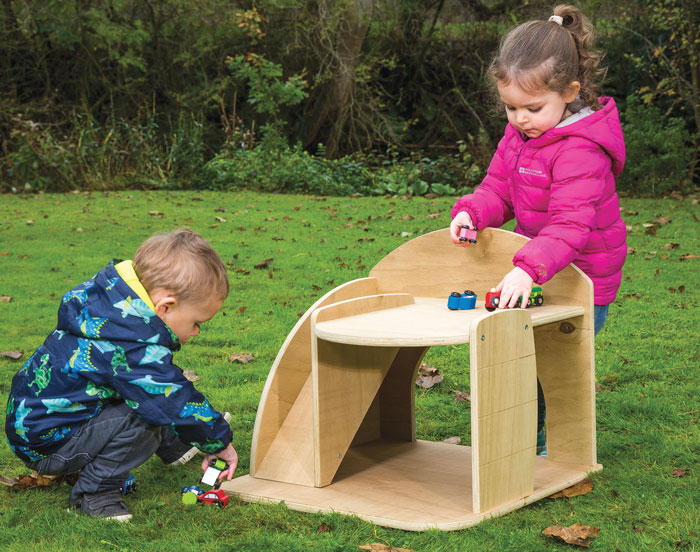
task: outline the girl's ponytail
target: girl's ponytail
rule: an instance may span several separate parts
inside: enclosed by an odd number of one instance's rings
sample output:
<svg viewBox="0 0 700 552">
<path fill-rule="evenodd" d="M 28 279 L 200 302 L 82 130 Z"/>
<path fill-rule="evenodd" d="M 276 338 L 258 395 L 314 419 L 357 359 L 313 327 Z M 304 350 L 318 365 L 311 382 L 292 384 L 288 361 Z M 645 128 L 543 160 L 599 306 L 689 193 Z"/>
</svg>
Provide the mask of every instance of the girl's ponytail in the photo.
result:
<svg viewBox="0 0 700 552">
<path fill-rule="evenodd" d="M 596 110 L 599 106 L 597 102 L 599 87 L 598 83 L 603 77 L 607 70 L 597 68 L 603 56 L 595 49 L 594 30 L 590 23 L 578 8 L 568 5 L 559 5 L 554 8 L 553 15 L 562 19 L 561 26 L 572 34 L 579 56 L 579 74 L 578 79 L 581 85 L 581 89 L 579 95 L 583 104 Z"/>
</svg>

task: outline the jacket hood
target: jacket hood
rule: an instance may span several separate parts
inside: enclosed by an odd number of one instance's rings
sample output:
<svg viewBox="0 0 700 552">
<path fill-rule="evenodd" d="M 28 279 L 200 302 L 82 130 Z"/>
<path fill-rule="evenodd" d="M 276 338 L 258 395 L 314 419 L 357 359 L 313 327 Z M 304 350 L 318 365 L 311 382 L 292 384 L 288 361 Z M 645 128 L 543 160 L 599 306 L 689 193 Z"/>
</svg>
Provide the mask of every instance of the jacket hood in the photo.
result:
<svg viewBox="0 0 700 552">
<path fill-rule="evenodd" d="M 58 312 L 57 329 L 75 336 L 94 340 L 140 342 L 147 341 L 175 351 L 180 348 L 179 340 L 156 314 L 120 276 L 112 262 L 94 276 L 66 293 L 63 297 Z"/>
<path fill-rule="evenodd" d="M 528 144 L 533 147 L 540 147 L 548 145 L 563 138 L 574 136 L 593 141 L 601 147 L 612 160 L 612 168 L 614 176 L 618 178 L 625 164 L 625 146 L 618 111 L 614 99 L 609 97 L 602 97 L 598 99 L 602 108 L 572 124 L 561 127 L 554 127 L 537 138 L 528 140 Z M 508 124 L 509 131 L 520 134 L 515 128 Z"/>
</svg>

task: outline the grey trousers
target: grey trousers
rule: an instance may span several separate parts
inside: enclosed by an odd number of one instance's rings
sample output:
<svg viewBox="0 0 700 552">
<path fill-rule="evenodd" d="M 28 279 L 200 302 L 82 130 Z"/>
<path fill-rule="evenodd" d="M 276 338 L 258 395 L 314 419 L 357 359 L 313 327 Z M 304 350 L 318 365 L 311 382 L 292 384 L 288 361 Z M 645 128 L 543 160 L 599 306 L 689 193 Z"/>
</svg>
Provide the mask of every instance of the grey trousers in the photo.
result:
<svg viewBox="0 0 700 552">
<path fill-rule="evenodd" d="M 116 402 L 108 405 L 95 417 L 85 422 L 65 444 L 57 451 L 43 459 L 28 464 L 29 467 L 44 475 L 64 475 L 80 471 L 79 477 L 70 494 L 69 504 L 79 504 L 83 494 L 119 490 L 131 471 L 144 463 L 155 453 L 167 458 L 169 449 L 181 447 L 182 443 L 173 430 L 166 426 L 149 426 L 138 417 L 129 406 L 122 402 Z"/>
</svg>

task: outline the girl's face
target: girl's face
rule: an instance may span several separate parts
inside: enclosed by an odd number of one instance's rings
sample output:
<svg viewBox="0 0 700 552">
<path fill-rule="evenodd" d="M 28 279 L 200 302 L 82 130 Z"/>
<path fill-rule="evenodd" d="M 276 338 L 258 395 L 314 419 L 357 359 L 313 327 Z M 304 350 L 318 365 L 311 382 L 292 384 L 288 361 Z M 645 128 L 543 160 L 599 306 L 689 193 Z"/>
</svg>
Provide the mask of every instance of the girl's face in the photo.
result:
<svg viewBox="0 0 700 552">
<path fill-rule="evenodd" d="M 545 89 L 534 93 L 524 91 L 512 82 L 508 85 L 498 84 L 498 89 L 501 99 L 505 105 L 507 117 L 510 124 L 530 138 L 537 138 L 558 124 L 568 115 L 567 104 L 573 101 L 578 93 L 580 86 L 578 82 L 572 82 L 567 92 L 563 94 Z"/>
</svg>

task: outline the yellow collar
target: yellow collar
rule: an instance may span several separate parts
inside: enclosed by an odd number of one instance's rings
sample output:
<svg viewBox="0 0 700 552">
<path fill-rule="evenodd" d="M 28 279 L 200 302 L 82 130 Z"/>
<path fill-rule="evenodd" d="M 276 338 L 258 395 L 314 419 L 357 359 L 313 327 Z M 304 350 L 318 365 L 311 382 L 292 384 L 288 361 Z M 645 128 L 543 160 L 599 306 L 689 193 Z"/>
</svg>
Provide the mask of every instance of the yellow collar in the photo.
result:
<svg viewBox="0 0 700 552">
<path fill-rule="evenodd" d="M 133 266 L 133 262 L 130 260 L 126 260 L 121 262 L 115 266 L 115 268 L 120 276 L 138 296 L 141 299 L 155 312 L 155 306 L 135 272 Z"/>
</svg>

